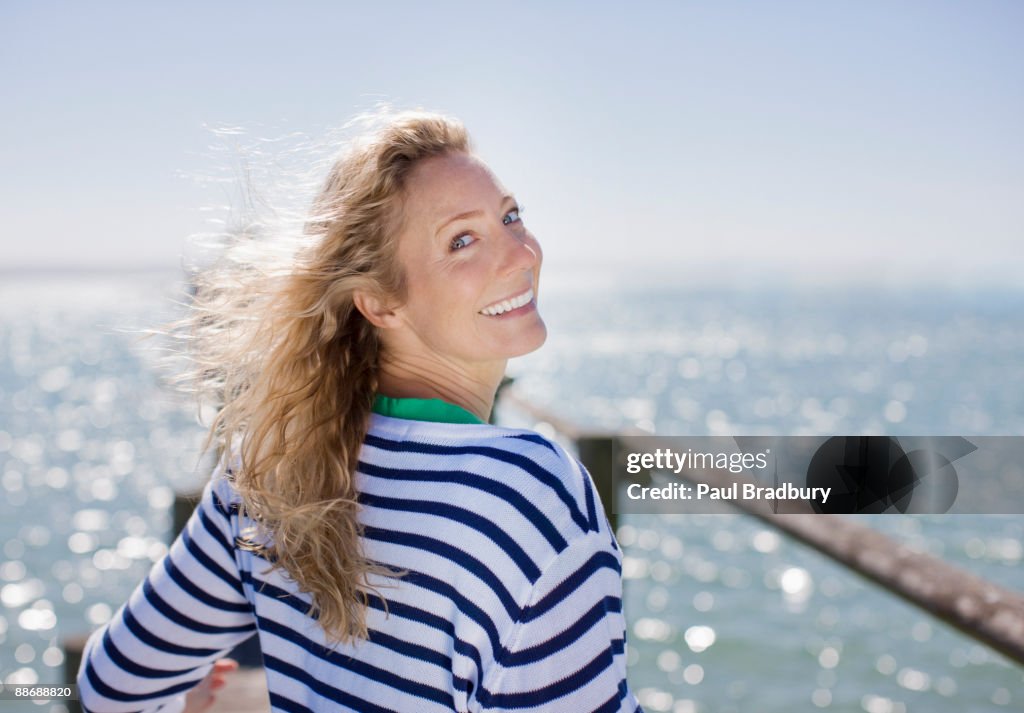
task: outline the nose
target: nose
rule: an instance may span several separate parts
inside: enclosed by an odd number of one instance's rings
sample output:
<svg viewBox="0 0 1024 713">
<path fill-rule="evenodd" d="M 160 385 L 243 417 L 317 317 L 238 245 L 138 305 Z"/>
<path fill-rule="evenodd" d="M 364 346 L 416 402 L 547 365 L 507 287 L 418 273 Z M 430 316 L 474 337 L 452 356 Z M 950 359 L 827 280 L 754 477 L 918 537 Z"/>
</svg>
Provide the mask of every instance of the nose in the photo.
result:
<svg viewBox="0 0 1024 713">
<path fill-rule="evenodd" d="M 533 271 L 538 267 L 542 259 L 542 252 L 539 244 L 532 234 L 523 227 L 509 226 L 503 226 L 503 251 L 501 264 L 503 273 L 509 275 L 523 271 Z"/>
</svg>

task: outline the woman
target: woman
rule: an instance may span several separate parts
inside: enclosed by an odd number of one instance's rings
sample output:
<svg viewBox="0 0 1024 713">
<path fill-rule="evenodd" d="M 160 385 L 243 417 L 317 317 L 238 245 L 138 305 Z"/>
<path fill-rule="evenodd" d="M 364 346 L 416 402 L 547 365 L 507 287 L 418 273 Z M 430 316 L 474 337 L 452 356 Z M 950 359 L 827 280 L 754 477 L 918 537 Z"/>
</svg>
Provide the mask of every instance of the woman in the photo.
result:
<svg viewBox="0 0 1024 713">
<path fill-rule="evenodd" d="M 158 706 L 194 686 L 226 651 L 255 632 L 259 636 L 274 710 L 428 711 L 636 711 L 638 704 L 627 686 L 619 552 L 588 475 L 575 459 L 536 433 L 487 425 L 507 359 L 540 348 L 547 332 L 536 305 L 542 254 L 513 197 L 471 151 L 465 128 L 451 118 L 407 112 L 355 143 L 333 167 L 305 225 L 306 243 L 282 271 L 260 270 L 237 259 L 210 273 L 197 293 L 193 334 L 199 384 L 223 403 L 210 436 L 226 455 L 183 534 L 109 624 L 91 637 L 79 676 L 83 704 L 90 711 L 129 711 Z"/>
</svg>

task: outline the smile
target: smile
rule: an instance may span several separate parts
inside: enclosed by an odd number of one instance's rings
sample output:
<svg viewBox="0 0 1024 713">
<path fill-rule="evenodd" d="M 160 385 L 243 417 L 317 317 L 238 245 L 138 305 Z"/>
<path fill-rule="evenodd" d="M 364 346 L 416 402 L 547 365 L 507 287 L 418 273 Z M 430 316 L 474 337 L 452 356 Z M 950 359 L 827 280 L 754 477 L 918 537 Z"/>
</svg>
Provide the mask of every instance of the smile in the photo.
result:
<svg viewBox="0 0 1024 713">
<path fill-rule="evenodd" d="M 480 313 L 489 316 L 496 316 L 528 304 L 535 297 L 532 288 L 521 294 L 490 305 L 481 310 Z"/>
</svg>

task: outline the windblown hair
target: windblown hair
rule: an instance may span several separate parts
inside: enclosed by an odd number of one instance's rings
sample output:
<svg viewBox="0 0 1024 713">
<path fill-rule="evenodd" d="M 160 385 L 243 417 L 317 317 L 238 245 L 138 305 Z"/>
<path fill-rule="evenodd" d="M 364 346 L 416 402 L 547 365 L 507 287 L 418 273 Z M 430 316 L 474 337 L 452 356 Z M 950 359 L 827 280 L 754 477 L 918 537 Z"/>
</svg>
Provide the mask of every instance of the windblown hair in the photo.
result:
<svg viewBox="0 0 1024 713">
<path fill-rule="evenodd" d="M 398 575 L 368 561 L 361 550 L 355 471 L 377 387 L 382 346 L 377 330 L 353 305 L 354 290 L 398 300 L 405 299 L 405 279 L 396 257 L 406 178 L 422 158 L 470 150 L 468 135 L 459 122 L 437 114 L 408 112 L 393 115 L 373 131 L 353 141 L 333 165 L 304 222 L 302 247 L 275 268 L 251 260 L 252 240 L 199 275 L 188 324 L 192 368 L 187 378 L 201 397 L 220 406 L 207 437 L 206 448 L 216 445 L 243 501 L 242 509 L 257 525 L 242 543 L 282 570 L 312 599 L 312 611 L 332 642 L 348 642 L 367 637 L 366 608 L 374 577 Z"/>
</svg>

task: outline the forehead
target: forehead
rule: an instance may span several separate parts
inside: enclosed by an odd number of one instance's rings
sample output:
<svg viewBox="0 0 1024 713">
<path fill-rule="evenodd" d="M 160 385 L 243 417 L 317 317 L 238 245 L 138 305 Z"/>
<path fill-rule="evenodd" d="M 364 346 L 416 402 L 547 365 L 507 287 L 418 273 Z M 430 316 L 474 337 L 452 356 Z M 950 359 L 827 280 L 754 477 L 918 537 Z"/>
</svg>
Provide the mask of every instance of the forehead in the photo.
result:
<svg viewBox="0 0 1024 713">
<path fill-rule="evenodd" d="M 407 179 L 405 189 L 405 205 L 407 217 L 430 221 L 430 225 L 420 227 L 434 228 L 437 221 L 465 211 L 487 208 L 504 194 L 505 190 L 493 173 L 480 159 L 470 154 L 454 153 L 422 159 L 414 166 Z"/>
</svg>

